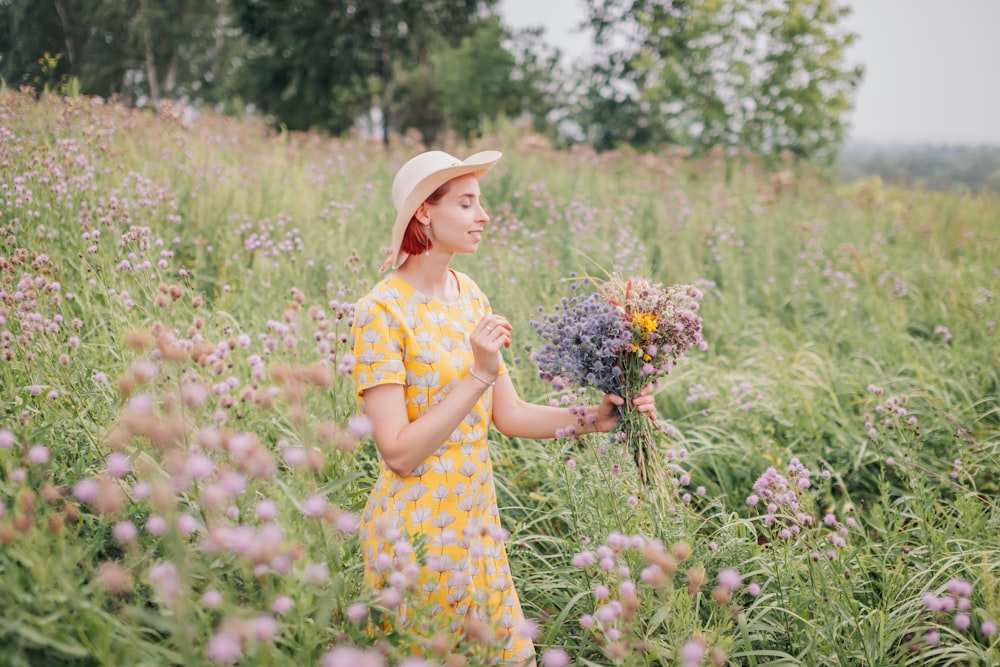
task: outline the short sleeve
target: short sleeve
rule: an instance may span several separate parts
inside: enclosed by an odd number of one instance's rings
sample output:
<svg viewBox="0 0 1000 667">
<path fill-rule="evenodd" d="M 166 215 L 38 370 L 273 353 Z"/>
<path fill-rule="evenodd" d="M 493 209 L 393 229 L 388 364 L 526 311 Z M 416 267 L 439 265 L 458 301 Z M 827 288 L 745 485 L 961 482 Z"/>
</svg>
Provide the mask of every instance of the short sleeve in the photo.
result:
<svg viewBox="0 0 1000 667">
<path fill-rule="evenodd" d="M 382 384 L 396 384 L 405 385 L 406 373 L 403 362 L 403 327 L 398 318 L 381 302 L 369 295 L 358 302 L 351 331 L 352 345 L 352 354 L 354 358 L 353 380 L 359 402 L 365 389 Z"/>
</svg>

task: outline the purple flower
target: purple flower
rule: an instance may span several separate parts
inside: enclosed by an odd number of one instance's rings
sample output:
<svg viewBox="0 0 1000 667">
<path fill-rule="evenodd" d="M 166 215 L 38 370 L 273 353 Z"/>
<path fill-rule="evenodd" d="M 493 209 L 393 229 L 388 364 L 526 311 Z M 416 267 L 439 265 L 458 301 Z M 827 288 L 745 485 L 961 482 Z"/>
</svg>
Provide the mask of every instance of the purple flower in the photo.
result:
<svg viewBox="0 0 1000 667">
<path fill-rule="evenodd" d="M 131 459 L 126 455 L 119 452 L 114 452 L 108 456 L 105 466 L 107 472 L 114 477 L 121 478 L 125 477 L 131 469 Z"/>
<path fill-rule="evenodd" d="M 41 465 L 47 463 L 50 457 L 50 453 L 48 448 L 42 445 L 34 445 L 28 449 L 28 458 L 30 462 L 36 465 Z"/>
<path fill-rule="evenodd" d="M 136 539 L 138 532 L 134 524 L 130 521 L 123 521 L 116 524 L 112 531 L 113 536 L 118 542 L 123 544 L 131 542 Z"/>
<path fill-rule="evenodd" d="M 278 634 L 278 623 L 273 617 L 265 614 L 261 614 L 253 618 L 250 623 L 251 631 L 256 639 L 263 642 L 270 641 Z"/>
<path fill-rule="evenodd" d="M 287 596 L 279 596 L 272 602 L 271 609 L 274 613 L 281 615 L 289 613 L 294 606 L 293 600 Z"/>
<path fill-rule="evenodd" d="M 355 623 L 361 623 L 367 619 L 369 612 L 368 608 L 365 604 L 358 602 L 349 604 L 345 611 L 345 614 L 348 619 Z"/>
<path fill-rule="evenodd" d="M 735 568 L 726 568 L 719 572 L 717 576 L 717 581 L 720 586 L 729 590 L 734 590 L 740 586 L 741 582 L 741 575 Z"/>
<path fill-rule="evenodd" d="M 73 493 L 80 502 L 89 503 L 96 499 L 100 491 L 100 485 L 95 479 L 91 478 L 80 479 L 74 486 Z"/>
<path fill-rule="evenodd" d="M 385 663 L 380 654 L 374 651 L 365 651 L 349 646 L 337 646 L 332 649 L 324 656 L 321 667 L 384 667 Z"/>
<path fill-rule="evenodd" d="M 215 609 L 222 605 L 223 599 L 222 593 L 215 589 L 208 589 L 202 594 L 201 601 L 204 606 L 210 609 Z"/>
<path fill-rule="evenodd" d="M 570 664 L 570 658 L 566 651 L 560 648 L 549 648 L 542 653 L 541 660 L 542 667 L 565 667 Z"/>
<path fill-rule="evenodd" d="M 239 637 L 226 632 L 219 632 L 211 637 L 206 646 L 205 652 L 206 656 L 210 661 L 221 664 L 234 664 L 242 657 L 242 646 Z"/>
</svg>

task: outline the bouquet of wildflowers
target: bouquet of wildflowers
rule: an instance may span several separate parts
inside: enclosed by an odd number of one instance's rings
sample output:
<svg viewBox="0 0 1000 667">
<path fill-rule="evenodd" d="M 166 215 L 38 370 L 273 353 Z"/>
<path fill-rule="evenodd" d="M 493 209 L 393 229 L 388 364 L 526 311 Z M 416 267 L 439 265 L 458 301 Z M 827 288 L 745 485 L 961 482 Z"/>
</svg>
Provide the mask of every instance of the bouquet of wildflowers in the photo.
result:
<svg viewBox="0 0 1000 667">
<path fill-rule="evenodd" d="M 669 373 L 679 358 L 691 347 L 708 348 L 702 337 L 702 321 L 697 313 L 702 293 L 692 285 L 673 285 L 666 287 L 643 278 L 626 279 L 615 274 L 602 283 L 589 279 L 572 284 L 574 296 L 562 300 L 556 311 L 531 322 L 532 327 L 548 342 L 535 356 L 540 376 L 560 390 L 569 386 L 592 387 L 604 393 L 615 393 L 627 400 L 621 411 L 617 436 L 627 444 L 635 460 L 641 484 L 648 486 L 657 463 L 655 456 L 655 424 L 632 408 L 631 401 L 644 387 Z M 582 289 L 586 284 L 596 287 L 593 292 Z"/>
</svg>

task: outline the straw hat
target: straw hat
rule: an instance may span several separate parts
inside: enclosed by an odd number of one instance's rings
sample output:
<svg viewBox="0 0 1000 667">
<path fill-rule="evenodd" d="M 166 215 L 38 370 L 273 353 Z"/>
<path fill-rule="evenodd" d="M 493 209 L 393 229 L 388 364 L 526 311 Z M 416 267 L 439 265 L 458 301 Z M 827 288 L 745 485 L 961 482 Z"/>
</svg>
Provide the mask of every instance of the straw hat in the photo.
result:
<svg viewBox="0 0 1000 667">
<path fill-rule="evenodd" d="M 392 243 L 391 252 L 380 271 L 399 268 L 409 255 L 400 248 L 409 223 L 419 206 L 442 185 L 454 178 L 469 174 L 480 178 L 498 162 L 502 155 L 500 151 L 488 150 L 476 153 L 463 160 L 442 151 L 430 151 L 419 154 L 408 161 L 397 172 L 392 185 L 392 200 L 397 212 L 392 231 Z"/>
</svg>

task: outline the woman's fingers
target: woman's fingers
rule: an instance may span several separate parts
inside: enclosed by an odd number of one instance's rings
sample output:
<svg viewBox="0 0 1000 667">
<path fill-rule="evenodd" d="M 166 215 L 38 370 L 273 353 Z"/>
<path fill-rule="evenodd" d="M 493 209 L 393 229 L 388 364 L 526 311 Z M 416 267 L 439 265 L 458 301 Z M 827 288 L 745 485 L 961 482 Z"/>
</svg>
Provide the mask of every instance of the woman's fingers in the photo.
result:
<svg viewBox="0 0 1000 667">
<path fill-rule="evenodd" d="M 495 343 L 497 348 L 504 347 L 510 347 L 512 340 L 512 325 L 507 319 L 499 315 L 494 314 L 483 318 L 474 330 L 474 334 L 479 333 L 487 343 Z"/>
</svg>

